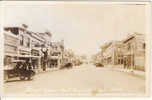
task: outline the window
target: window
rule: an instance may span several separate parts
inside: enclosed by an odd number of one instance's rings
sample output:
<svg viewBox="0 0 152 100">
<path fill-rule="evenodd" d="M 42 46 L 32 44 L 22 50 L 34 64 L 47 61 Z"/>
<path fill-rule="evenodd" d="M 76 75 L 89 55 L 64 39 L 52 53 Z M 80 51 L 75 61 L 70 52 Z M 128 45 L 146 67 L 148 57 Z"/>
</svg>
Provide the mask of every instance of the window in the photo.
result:
<svg viewBox="0 0 152 100">
<path fill-rule="evenodd" d="M 24 36 L 22 34 L 20 37 L 20 45 L 23 46 L 24 44 Z"/>
<path fill-rule="evenodd" d="M 118 64 L 120 64 L 120 59 L 118 59 Z"/>
<path fill-rule="evenodd" d="M 11 62 L 11 57 L 7 56 L 5 57 L 4 58 L 4 65 L 9 65 Z"/>
<path fill-rule="evenodd" d="M 143 44 L 143 48 L 144 50 L 146 46 L 144 42 Z"/>
<path fill-rule="evenodd" d="M 132 44 L 128 43 L 128 48 L 126 49 L 130 50 L 131 49 L 131 45 Z"/>
<path fill-rule="evenodd" d="M 60 52 L 55 52 L 51 55 L 53 56 L 57 56 L 60 55 Z"/>
<path fill-rule="evenodd" d="M 57 46 L 55 46 L 55 50 L 57 50 Z"/>
<path fill-rule="evenodd" d="M 121 64 L 123 64 L 123 59 L 121 59 Z"/>
<path fill-rule="evenodd" d="M 28 38 L 27 45 L 27 47 L 30 47 L 30 38 Z"/>
<path fill-rule="evenodd" d="M 17 28 L 12 28 L 14 27 L 11 28 L 7 27 L 9 28 L 4 28 L 5 31 L 10 31 L 12 34 L 17 35 L 19 34 L 19 29 Z"/>
<path fill-rule="evenodd" d="M 37 43 L 35 43 L 35 47 L 40 47 L 40 45 L 37 41 Z"/>
</svg>

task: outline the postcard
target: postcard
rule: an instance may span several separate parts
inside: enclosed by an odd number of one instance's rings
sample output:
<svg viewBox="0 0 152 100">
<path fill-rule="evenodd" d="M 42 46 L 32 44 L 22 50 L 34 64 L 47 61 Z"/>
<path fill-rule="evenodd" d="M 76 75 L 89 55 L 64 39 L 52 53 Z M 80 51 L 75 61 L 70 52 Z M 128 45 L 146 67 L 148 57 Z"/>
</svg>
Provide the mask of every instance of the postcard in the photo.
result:
<svg viewBox="0 0 152 100">
<path fill-rule="evenodd" d="M 112 97 L 146 97 L 150 95 L 150 80 L 150 25 L 150 6 L 149 2 L 101 2 L 93 1 L 83 2 L 77 1 L 73 2 L 65 1 L 67 2 L 59 1 L 12 1 L 3 1 L 1 5 L 1 40 L 2 45 L 1 50 L 1 60 L 2 68 L 1 72 L 2 78 L 1 92 L 3 97 Z"/>
</svg>

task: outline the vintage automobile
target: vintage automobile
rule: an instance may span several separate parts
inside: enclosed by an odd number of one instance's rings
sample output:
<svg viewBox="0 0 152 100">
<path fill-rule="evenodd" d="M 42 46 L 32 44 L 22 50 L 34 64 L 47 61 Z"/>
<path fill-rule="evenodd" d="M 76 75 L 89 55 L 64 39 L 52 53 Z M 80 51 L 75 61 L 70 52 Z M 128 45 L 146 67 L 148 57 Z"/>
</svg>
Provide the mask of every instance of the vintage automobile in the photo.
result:
<svg viewBox="0 0 152 100">
<path fill-rule="evenodd" d="M 98 62 L 96 62 L 95 65 L 97 67 L 104 67 L 104 65 L 102 63 Z"/>
<path fill-rule="evenodd" d="M 25 80 L 27 77 L 28 80 L 32 79 L 32 78 L 35 74 L 34 70 L 31 69 L 33 68 L 29 68 L 26 66 L 29 66 L 25 64 L 28 64 L 24 61 L 26 60 L 14 60 L 10 63 L 12 64 L 4 68 L 4 77 L 6 81 L 10 80 L 8 79 L 14 77 L 19 77 L 21 81 L 22 80 Z"/>
<path fill-rule="evenodd" d="M 73 67 L 72 63 L 68 62 L 66 63 L 59 68 L 61 69 L 65 69 L 65 68 L 69 69 Z"/>
</svg>

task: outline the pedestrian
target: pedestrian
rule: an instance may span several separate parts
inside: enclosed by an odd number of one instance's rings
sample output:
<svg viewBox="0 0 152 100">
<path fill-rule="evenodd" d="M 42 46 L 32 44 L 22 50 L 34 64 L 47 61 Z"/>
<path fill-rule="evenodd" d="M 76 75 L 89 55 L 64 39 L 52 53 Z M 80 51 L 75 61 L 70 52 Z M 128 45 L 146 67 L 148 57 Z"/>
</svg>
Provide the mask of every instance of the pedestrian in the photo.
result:
<svg viewBox="0 0 152 100">
<path fill-rule="evenodd" d="M 47 62 L 48 60 L 47 61 L 48 57 L 48 49 L 45 50 L 45 52 L 42 48 L 41 50 L 44 55 L 42 58 L 43 58 L 42 62 L 43 66 L 42 65 L 43 71 L 46 71 Z"/>
<path fill-rule="evenodd" d="M 124 69 L 126 69 L 126 64 L 127 66 L 126 61 L 126 60 L 124 60 Z"/>
</svg>

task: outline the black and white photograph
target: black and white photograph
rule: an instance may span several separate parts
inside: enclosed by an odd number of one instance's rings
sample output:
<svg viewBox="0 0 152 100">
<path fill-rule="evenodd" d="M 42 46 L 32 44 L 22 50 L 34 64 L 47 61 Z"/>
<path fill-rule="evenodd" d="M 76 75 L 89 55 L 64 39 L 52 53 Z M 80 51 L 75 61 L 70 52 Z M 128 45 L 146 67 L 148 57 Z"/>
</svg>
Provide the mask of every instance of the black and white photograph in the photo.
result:
<svg viewBox="0 0 152 100">
<path fill-rule="evenodd" d="M 149 96 L 149 82 L 150 62 L 148 54 L 149 40 L 148 22 L 149 8 L 149 2 L 54 2 L 48 1 L 42 2 L 26 1 L 24 2 L 4 2 L 3 6 L 1 6 L 2 11 L 1 15 L 3 19 L 2 21 L 3 49 L 3 76 L 3 96 L 6 97 L 69 97 L 76 97 L 108 97 L 112 96 L 129 97 L 144 97 Z"/>
</svg>

